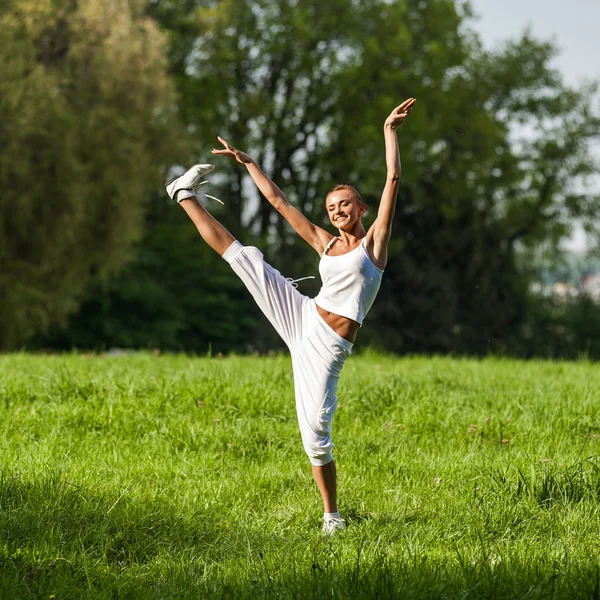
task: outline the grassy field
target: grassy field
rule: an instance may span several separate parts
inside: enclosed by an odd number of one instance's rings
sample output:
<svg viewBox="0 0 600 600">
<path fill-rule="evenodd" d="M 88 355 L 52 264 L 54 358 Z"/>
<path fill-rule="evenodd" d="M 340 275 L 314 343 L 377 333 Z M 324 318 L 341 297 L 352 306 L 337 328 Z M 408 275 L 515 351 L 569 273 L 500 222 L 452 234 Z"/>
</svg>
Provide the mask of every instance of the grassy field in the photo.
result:
<svg viewBox="0 0 600 600">
<path fill-rule="evenodd" d="M 320 534 L 321 504 L 296 427 L 290 363 L 287 358 L 206 358 L 138 356 L 0 356 L 0 598 L 549 598 L 600 598 L 600 366 L 587 363 L 522 362 L 503 360 L 400 359 L 370 354 L 349 359 L 342 376 L 334 432 L 339 478 L 340 509 L 349 524 L 348 530 L 330 538 Z"/>
</svg>

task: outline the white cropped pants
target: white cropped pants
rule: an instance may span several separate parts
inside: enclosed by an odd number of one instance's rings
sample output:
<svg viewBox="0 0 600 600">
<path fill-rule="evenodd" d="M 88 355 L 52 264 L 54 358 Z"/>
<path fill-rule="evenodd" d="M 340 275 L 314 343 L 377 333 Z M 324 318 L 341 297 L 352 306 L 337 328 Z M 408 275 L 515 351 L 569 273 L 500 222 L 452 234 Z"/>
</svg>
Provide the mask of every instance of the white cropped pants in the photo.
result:
<svg viewBox="0 0 600 600">
<path fill-rule="evenodd" d="M 353 344 L 339 335 L 318 314 L 314 300 L 299 293 L 289 280 L 264 261 L 263 254 L 256 247 L 247 247 L 236 241 L 228 249 L 223 256 L 248 289 L 260 308 L 279 334 L 290 350 L 293 368 L 297 415 L 304 448 L 312 464 L 322 466 L 333 460 L 332 452 L 331 425 L 337 402 L 336 390 L 341 370 L 347 357 L 351 354 Z"/>
</svg>

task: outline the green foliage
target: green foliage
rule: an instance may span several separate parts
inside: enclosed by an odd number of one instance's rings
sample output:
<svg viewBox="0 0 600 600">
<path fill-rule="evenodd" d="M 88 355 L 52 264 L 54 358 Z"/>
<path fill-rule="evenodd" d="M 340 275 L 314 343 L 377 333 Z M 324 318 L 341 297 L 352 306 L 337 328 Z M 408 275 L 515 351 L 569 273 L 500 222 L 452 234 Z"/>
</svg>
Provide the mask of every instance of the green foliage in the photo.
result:
<svg viewBox="0 0 600 600">
<path fill-rule="evenodd" d="M 590 140 L 597 139 L 600 120 L 592 108 L 597 88 L 569 89 L 551 63 L 557 51 L 553 44 L 534 39 L 529 33 L 491 52 L 485 51 L 470 28 L 468 7 L 460 2 L 309 1 L 299 2 L 229 0 L 225 2 L 151 3 L 151 12 L 172 36 L 171 60 L 181 94 L 181 117 L 198 133 L 198 151 L 206 152 L 218 132 L 252 154 L 287 194 L 314 221 L 324 225 L 323 198 L 332 184 L 347 181 L 357 185 L 375 214 L 385 175 L 382 124 L 390 109 L 409 94 L 418 98 L 417 106 L 399 133 L 404 169 L 390 258 L 382 290 L 370 320 L 371 339 L 391 350 L 407 352 L 484 352 L 505 350 L 527 321 L 527 274 L 518 267 L 519 253 L 542 242 L 556 244 L 568 234 L 573 217 L 592 227 L 600 215 L 600 199 L 584 184 L 596 167 L 589 151 Z M 314 256 L 292 234 L 264 199 L 256 197 L 244 184 L 243 169 L 229 163 L 218 166 L 229 176 L 221 181 L 220 195 L 228 200 L 228 225 L 237 235 L 245 227 L 272 242 L 266 252 L 280 270 L 316 271 Z"/>
<path fill-rule="evenodd" d="M 527 319 L 521 329 L 505 341 L 514 353 L 523 356 L 536 356 L 554 358 L 560 357 L 574 359 L 583 357 L 595 360 L 600 359 L 600 308 L 597 302 L 586 296 L 571 298 L 548 297 L 531 295 L 528 299 L 526 307 Z"/>
<path fill-rule="evenodd" d="M 60 323 L 77 308 L 86 285 L 93 277 L 104 278 L 129 260 L 131 243 L 140 237 L 146 193 L 161 180 L 159 166 L 182 149 L 173 127 L 174 88 L 168 78 L 164 37 L 152 20 L 143 14 L 144 1 L 96 0 L 76 3 L 65 0 L 12 0 L 2 3 L 0 15 L 0 273 L 0 348 L 14 347 L 50 325 Z"/>
<path fill-rule="evenodd" d="M 89 290 L 80 311 L 70 318 L 66 328 L 56 328 L 29 343 L 30 347 L 62 349 L 153 348 L 199 352 L 251 351 L 257 348 L 266 349 L 271 338 L 268 323 L 253 304 L 241 282 L 234 276 L 228 264 L 198 239 L 198 235 L 181 209 L 161 196 L 153 198 L 153 216 L 160 214 L 159 220 L 147 224 L 145 236 L 137 248 L 137 259 L 103 284 L 99 283 Z M 265 335 L 256 334 L 260 324 Z"/>
<path fill-rule="evenodd" d="M 73 598 L 386 598 L 419 599 L 593 598 L 599 586 L 595 548 L 600 508 L 598 456 L 600 450 L 599 369 L 592 364 L 503 360 L 395 359 L 372 354 L 350 358 L 342 375 L 333 432 L 339 479 L 340 510 L 350 524 L 346 533 L 327 539 L 320 534 L 321 504 L 297 430 L 290 359 L 154 357 L 150 355 L 38 357 L 18 355 L 0 357 L 0 597 Z"/>
<path fill-rule="evenodd" d="M 531 252 L 541 244 L 557 248 L 576 217 L 589 229 L 599 220 L 600 200 L 588 185 L 588 176 L 597 169 L 588 147 L 599 133 L 595 86 L 570 89 L 552 66 L 557 47 L 526 34 L 492 51 L 485 51 L 470 26 L 469 5 L 451 0 L 386 2 L 376 1 L 188 0 L 181 2 L 150 1 L 145 8 L 167 35 L 169 68 L 179 94 L 176 112 L 196 142 L 184 165 L 207 157 L 218 132 L 256 158 L 295 204 L 313 221 L 327 226 L 322 203 L 328 188 L 341 181 L 356 184 L 371 207 L 369 219 L 374 219 L 385 176 L 382 123 L 393 106 L 407 96 L 416 96 L 418 105 L 399 132 L 403 173 L 389 261 L 381 292 L 360 340 L 399 352 L 510 353 L 528 355 L 541 347 L 527 336 L 547 318 L 557 318 L 556 331 L 568 326 L 557 311 L 547 310 L 527 297 L 532 274 L 526 263 Z M 78 339 L 86 347 L 117 343 L 204 351 L 209 342 L 228 348 L 273 346 L 273 337 L 264 338 L 254 311 L 242 335 L 236 333 L 238 310 L 224 310 L 206 327 L 201 322 L 214 312 L 204 293 L 186 292 L 187 310 L 176 309 L 163 280 L 174 290 L 174 274 L 183 277 L 189 266 L 181 254 L 159 268 L 154 246 L 164 233 L 165 209 L 153 203 L 136 265 L 103 288 L 91 287 L 84 310 L 72 323 L 80 323 L 78 335 L 63 334 L 61 348 Z M 273 265 L 288 276 L 317 275 L 317 257 L 291 231 L 249 182 L 242 166 L 221 159 L 211 180 L 227 207 L 216 216 L 243 242 L 259 245 Z M 102 252 L 102 260 L 84 252 L 72 265 L 57 253 L 58 276 L 44 275 L 44 281 L 60 280 L 61 315 L 72 300 L 62 287 L 79 291 L 87 278 L 79 263 L 99 268 L 125 259 L 124 247 L 115 253 Z M 210 271 L 219 260 L 208 262 L 200 289 L 218 295 L 231 283 L 224 271 Z M 100 338 L 85 334 L 82 328 L 100 317 L 112 321 L 116 308 L 135 317 L 115 317 L 115 325 L 93 326 Z M 103 172 L 132 166 L 122 155 L 114 161 L 114 140 Z M 570 357 L 596 345 L 552 346 Z M 71 180 L 62 165 L 51 183 Z M 119 202 L 102 216 L 117 214 L 130 204 Z M 102 132 L 115 125 L 115 113 L 107 113 Z M 14 276 L 13 290 L 21 289 L 27 278 Z M 192 243 L 182 226 L 171 233 Z M 584 338 L 573 331 L 567 338 L 577 344 Z M 69 236 L 62 236 L 54 251 L 64 248 Z M 89 225 L 74 230 L 90 238 Z M 312 284 L 302 284 L 305 294 L 317 291 Z M 27 287 L 43 301 L 45 291 Z M 128 196 L 141 201 L 141 187 Z M 206 255 L 199 239 L 194 253 Z M 109 235 L 110 239 L 129 240 L 128 235 Z M 45 303 L 40 316 L 51 319 Z M 94 97 L 88 95 L 81 100 L 87 107 Z M 129 229 L 130 218 L 117 221 Z M 74 203 L 79 212 L 89 203 Z M 32 269 L 29 261 L 18 273 Z M 91 151 L 74 145 L 74 152 Z M 256 310 L 246 294 L 249 310 Z M 40 223 L 52 222 L 47 214 Z"/>
</svg>

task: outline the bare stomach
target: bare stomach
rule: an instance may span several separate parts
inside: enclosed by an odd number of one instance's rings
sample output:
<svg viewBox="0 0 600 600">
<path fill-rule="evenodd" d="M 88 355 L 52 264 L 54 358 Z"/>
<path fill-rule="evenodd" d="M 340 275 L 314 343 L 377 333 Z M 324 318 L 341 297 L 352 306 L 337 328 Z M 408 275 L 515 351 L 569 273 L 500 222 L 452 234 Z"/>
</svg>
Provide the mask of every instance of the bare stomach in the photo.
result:
<svg viewBox="0 0 600 600">
<path fill-rule="evenodd" d="M 322 308 L 318 305 L 316 305 L 317 311 L 322 318 L 334 331 L 349 342 L 354 343 L 358 330 L 360 326 L 359 323 L 346 317 L 344 317 L 328 311 Z"/>
</svg>

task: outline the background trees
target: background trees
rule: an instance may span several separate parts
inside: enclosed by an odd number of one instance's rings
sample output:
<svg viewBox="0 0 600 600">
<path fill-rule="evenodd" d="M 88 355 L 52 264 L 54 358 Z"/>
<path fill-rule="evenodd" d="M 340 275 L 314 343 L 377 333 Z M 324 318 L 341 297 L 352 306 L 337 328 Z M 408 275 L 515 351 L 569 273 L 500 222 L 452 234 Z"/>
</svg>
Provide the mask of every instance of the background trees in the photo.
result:
<svg viewBox="0 0 600 600">
<path fill-rule="evenodd" d="M 540 352 L 540 345 L 532 345 L 531 327 L 547 328 L 535 314 L 546 314 L 528 291 L 531 273 L 523 259 L 540 244 L 556 248 L 576 216 L 590 229 L 597 222 L 600 203 L 585 181 L 597 169 L 588 147 L 599 131 L 595 88 L 569 89 L 551 64 L 556 48 L 527 34 L 490 53 L 484 50 L 470 27 L 468 4 L 448 0 L 387 2 L 380 0 L 335 1 L 231 0 L 188 0 L 174 3 L 149 2 L 146 9 L 168 38 L 169 73 L 178 90 L 177 114 L 194 144 L 184 163 L 206 158 L 219 133 L 257 159 L 287 194 L 312 220 L 326 224 L 322 203 L 329 187 L 338 182 L 355 183 L 375 212 L 384 179 L 382 123 L 392 107 L 409 94 L 418 98 L 418 106 L 399 133 L 404 170 L 389 262 L 381 294 L 360 340 L 403 352 Z M 210 342 L 222 348 L 272 347 L 278 340 L 258 333 L 261 318 L 234 281 L 225 297 L 217 295 L 227 277 L 220 261 L 198 242 L 194 247 L 185 218 L 158 196 L 149 205 L 144 238 L 138 249 L 138 262 L 127 271 L 128 286 L 113 283 L 102 292 L 96 287 L 76 320 L 86 327 L 101 295 L 104 303 L 104 327 L 116 318 L 112 307 L 120 306 L 122 315 L 135 306 L 123 291 L 136 282 L 143 298 L 157 298 L 149 288 L 165 293 L 159 312 L 148 313 L 146 334 L 170 322 L 169 334 L 131 336 L 133 345 L 156 345 L 205 351 Z M 258 242 L 278 269 L 293 277 L 316 273 L 318 257 L 302 245 L 250 183 L 239 165 L 221 161 L 211 180 L 227 207 L 209 207 L 246 243 Z M 72 328 L 61 334 L 62 346 L 83 345 Z M 160 239 L 176 240 L 181 248 L 155 251 Z M 101 344 L 125 343 L 105 332 L 94 337 Z M 190 305 L 182 312 L 171 299 L 175 289 Z M 301 283 L 303 293 L 316 292 L 318 283 Z M 222 312 L 210 310 L 213 297 L 221 297 Z M 200 324 L 210 314 L 210 331 Z M 570 350 L 586 342 L 577 336 Z M 38 343 L 57 343 L 54 336 Z"/>
<path fill-rule="evenodd" d="M 89 280 L 105 277 L 131 259 L 131 243 L 140 237 L 143 223 L 143 208 L 149 190 L 161 180 L 160 167 L 178 155 L 179 138 L 171 133 L 172 110 L 176 99 L 174 87 L 166 76 L 165 39 L 156 24 L 144 14 L 144 1 L 94 0 L 79 3 L 68 0 L 13 0 L 1 4 L 0 20 L 0 348 L 12 348 L 51 325 L 61 324 L 77 307 Z"/>
</svg>

